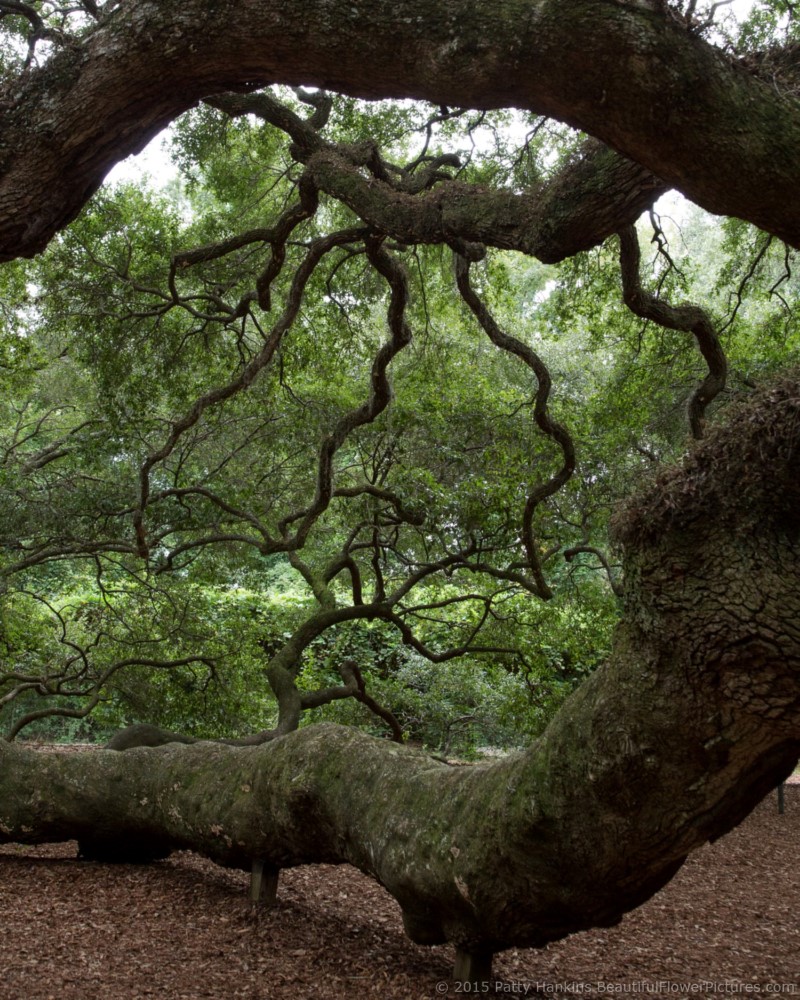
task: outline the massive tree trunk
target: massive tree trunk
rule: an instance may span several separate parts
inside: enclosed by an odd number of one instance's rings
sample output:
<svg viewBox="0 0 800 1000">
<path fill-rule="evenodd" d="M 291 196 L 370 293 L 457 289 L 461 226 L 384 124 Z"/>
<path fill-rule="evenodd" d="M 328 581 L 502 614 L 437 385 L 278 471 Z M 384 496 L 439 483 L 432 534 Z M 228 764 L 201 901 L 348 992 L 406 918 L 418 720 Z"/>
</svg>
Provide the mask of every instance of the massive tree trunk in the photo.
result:
<svg viewBox="0 0 800 1000">
<path fill-rule="evenodd" d="M 496 0 L 491 4 L 446 0 L 380 0 L 355 7 L 350 0 L 263 0 L 160 2 L 129 0 L 116 6 L 90 33 L 66 46 L 42 66 L 5 85 L 0 96 L 0 260 L 35 253 L 77 213 L 114 163 L 140 148 L 162 127 L 205 95 L 270 83 L 311 84 L 365 97 L 412 97 L 457 106 L 483 108 L 514 106 L 550 116 L 588 131 L 711 211 L 745 218 L 800 247 L 800 203 L 797 198 L 797 151 L 800 146 L 800 105 L 780 79 L 764 82 L 692 32 L 659 0 Z M 789 73 L 796 55 L 785 62 Z"/>
<path fill-rule="evenodd" d="M 155 854 L 189 846 L 224 864 L 249 867 L 253 858 L 281 867 L 311 862 L 349 862 L 378 879 L 401 904 L 410 936 L 420 942 L 452 941 L 465 950 L 481 953 L 515 945 L 539 945 L 578 929 L 613 923 L 668 881 L 690 851 L 736 824 L 795 765 L 800 747 L 800 388 L 794 378 L 764 393 L 629 506 L 615 529 L 625 549 L 627 606 L 609 663 L 578 690 L 539 741 L 523 752 L 497 763 L 462 767 L 440 764 L 419 753 L 332 724 L 309 727 L 253 749 L 206 743 L 55 756 L 6 745 L 0 748 L 0 838 L 31 843 L 78 837 L 93 854 L 137 845 Z"/>
</svg>

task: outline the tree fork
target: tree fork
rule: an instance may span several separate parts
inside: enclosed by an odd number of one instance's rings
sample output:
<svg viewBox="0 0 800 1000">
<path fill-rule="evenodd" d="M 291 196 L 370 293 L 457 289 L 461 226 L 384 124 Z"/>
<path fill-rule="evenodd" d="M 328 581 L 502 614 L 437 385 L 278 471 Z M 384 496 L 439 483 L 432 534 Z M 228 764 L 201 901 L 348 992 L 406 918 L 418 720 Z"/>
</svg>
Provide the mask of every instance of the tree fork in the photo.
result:
<svg viewBox="0 0 800 1000">
<path fill-rule="evenodd" d="M 401 905 L 407 933 L 420 944 L 450 941 L 473 959 L 512 946 L 539 946 L 577 930 L 613 924 L 670 880 L 689 852 L 733 827 L 792 770 L 800 753 L 800 455 L 800 387 L 796 376 L 764 391 L 741 408 L 726 428 L 714 429 L 679 468 L 668 470 L 617 518 L 616 533 L 625 548 L 626 610 L 608 663 L 583 684 L 531 748 L 496 763 L 451 767 L 412 750 L 333 724 L 311 726 L 258 747 L 238 748 L 209 742 L 59 756 L 0 744 L 0 839 L 34 844 L 76 838 L 120 860 L 132 844 L 145 854 L 190 847 L 225 865 L 251 871 L 254 859 L 275 869 L 307 863 L 350 863 L 380 881 Z"/>
</svg>

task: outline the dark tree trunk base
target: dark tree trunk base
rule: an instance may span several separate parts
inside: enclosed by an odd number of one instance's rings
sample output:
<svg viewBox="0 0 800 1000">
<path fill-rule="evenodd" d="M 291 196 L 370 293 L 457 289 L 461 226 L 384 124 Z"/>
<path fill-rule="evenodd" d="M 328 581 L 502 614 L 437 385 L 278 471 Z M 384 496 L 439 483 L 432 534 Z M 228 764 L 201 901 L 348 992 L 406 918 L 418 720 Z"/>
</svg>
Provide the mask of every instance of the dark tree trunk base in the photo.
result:
<svg viewBox="0 0 800 1000">
<path fill-rule="evenodd" d="M 253 861 L 250 881 L 249 896 L 252 908 L 271 908 L 276 905 L 280 870 L 276 867 L 270 865 L 262 860 L 258 859 Z"/>
<path fill-rule="evenodd" d="M 469 951 L 458 948 L 456 954 L 453 975 L 454 983 L 469 984 L 474 987 L 480 987 L 491 982 L 493 954 L 491 951 Z"/>
</svg>

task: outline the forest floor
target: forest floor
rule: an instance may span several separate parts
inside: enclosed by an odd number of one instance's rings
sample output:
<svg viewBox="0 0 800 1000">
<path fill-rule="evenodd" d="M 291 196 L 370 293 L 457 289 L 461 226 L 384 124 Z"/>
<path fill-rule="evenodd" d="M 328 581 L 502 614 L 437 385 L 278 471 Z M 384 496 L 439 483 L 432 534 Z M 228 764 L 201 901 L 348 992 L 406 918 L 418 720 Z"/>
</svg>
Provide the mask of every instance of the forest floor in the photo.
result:
<svg viewBox="0 0 800 1000">
<path fill-rule="evenodd" d="M 33 848 L 14 844 L 0 846 L 0 1000 L 290 1000 L 380 997 L 389 1000 L 423 1000 L 460 991 L 448 982 L 454 961 L 451 947 L 415 947 L 403 934 L 398 906 L 379 886 L 350 867 L 310 866 L 281 873 L 277 907 L 252 917 L 247 897 L 248 875 L 222 869 L 190 852 L 150 866 L 113 866 L 77 861 L 75 843 Z M 541 949 L 511 950 L 495 957 L 493 993 L 567 998 L 580 995 L 662 994 L 800 994 L 800 778 L 787 787 L 785 814 L 779 816 L 774 792 L 741 825 L 719 841 L 694 853 L 672 882 L 615 928 L 580 933 Z"/>
</svg>

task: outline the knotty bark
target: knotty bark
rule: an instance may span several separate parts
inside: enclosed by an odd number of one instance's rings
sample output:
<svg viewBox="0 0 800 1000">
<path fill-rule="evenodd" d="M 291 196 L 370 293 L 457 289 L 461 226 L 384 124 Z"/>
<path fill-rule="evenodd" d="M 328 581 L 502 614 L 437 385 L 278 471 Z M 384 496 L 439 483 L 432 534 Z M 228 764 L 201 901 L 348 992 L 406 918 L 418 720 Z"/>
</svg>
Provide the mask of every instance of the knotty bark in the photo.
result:
<svg viewBox="0 0 800 1000">
<path fill-rule="evenodd" d="M 398 181 L 393 171 L 375 170 L 375 159 L 381 155 L 368 139 L 358 148 L 338 146 L 326 140 L 309 121 L 304 121 L 267 93 L 247 94 L 218 94 L 204 102 L 232 116 L 254 115 L 285 131 L 292 138 L 291 155 L 305 166 L 304 178 L 313 189 L 326 192 L 350 207 L 361 219 L 402 243 L 421 244 L 449 243 L 457 248 L 465 242 L 518 251 L 552 264 L 602 243 L 608 236 L 633 223 L 669 188 L 643 167 L 616 154 L 599 142 L 588 140 L 574 159 L 567 163 L 545 184 L 519 192 L 448 180 L 429 190 L 415 177 L 413 183 Z"/>
<path fill-rule="evenodd" d="M 625 615 L 609 662 L 577 691 L 541 738 L 526 751 L 494 763 L 456 768 L 343 727 L 314 725 L 260 747 L 236 748 L 210 743 L 56 756 L 0 745 L 0 839 L 30 843 L 80 838 L 90 853 L 153 854 L 189 846 L 226 865 L 249 867 L 255 858 L 280 868 L 310 862 L 350 862 L 385 885 L 402 906 L 407 932 L 418 942 L 452 941 L 466 951 L 484 953 L 515 945 L 539 945 L 579 929 L 612 924 L 668 881 L 691 850 L 729 830 L 795 766 L 800 750 L 800 482 L 796 473 L 800 443 L 800 385 L 795 377 L 764 393 L 629 506 L 617 521 L 627 575 Z"/>
<path fill-rule="evenodd" d="M 65 46 L 43 66 L 11 81 L 0 95 L 0 260 L 34 253 L 76 215 L 113 163 L 142 147 L 158 130 L 205 95 L 269 83 L 310 84 L 369 98 L 412 97 L 455 106 L 527 108 L 584 129 L 713 212 L 744 217 L 795 246 L 800 245 L 800 207 L 796 192 L 800 105 L 780 88 L 766 83 L 692 33 L 656 0 L 498 0 L 490 5 L 454 0 L 380 0 L 357 8 L 348 0 L 303 0 L 302 5 L 284 0 L 189 0 L 182 4 L 130 0 L 119 5 L 83 38 Z"/>
</svg>

